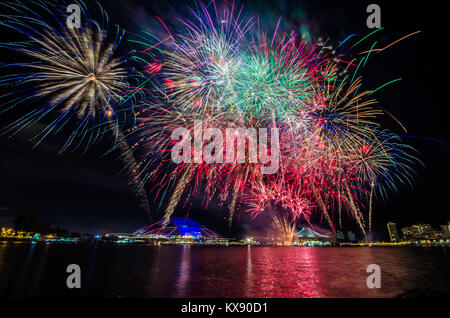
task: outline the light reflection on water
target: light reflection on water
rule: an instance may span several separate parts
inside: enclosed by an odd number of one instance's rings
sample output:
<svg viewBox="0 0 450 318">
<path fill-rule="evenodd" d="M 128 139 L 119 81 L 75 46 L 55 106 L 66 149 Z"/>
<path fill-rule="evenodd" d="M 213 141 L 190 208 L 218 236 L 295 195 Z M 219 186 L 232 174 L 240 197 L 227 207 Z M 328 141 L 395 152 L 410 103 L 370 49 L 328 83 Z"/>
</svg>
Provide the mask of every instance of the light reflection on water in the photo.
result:
<svg viewBox="0 0 450 318">
<path fill-rule="evenodd" d="M 0 242 L 0 296 L 94 296 L 117 297 L 391 297 L 416 289 L 449 290 L 450 282 L 448 248 L 372 248 L 366 247 L 344 248 L 294 247 L 201 247 L 197 246 L 109 245 L 19 244 Z M 70 264 L 79 264 L 82 271 L 82 290 L 69 290 L 65 285 L 67 276 L 66 267 Z M 378 264 L 381 268 L 382 289 L 368 289 L 366 282 L 367 276 L 366 269 L 368 264 Z"/>
</svg>

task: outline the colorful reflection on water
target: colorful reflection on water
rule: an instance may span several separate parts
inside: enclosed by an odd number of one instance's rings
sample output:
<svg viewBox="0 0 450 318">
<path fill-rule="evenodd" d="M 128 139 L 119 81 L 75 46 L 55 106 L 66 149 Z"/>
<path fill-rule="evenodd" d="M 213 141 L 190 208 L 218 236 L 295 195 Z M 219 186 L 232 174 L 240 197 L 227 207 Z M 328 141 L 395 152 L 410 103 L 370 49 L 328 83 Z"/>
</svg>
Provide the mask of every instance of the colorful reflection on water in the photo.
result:
<svg viewBox="0 0 450 318">
<path fill-rule="evenodd" d="M 27 244 L 10 243 L 0 243 L 0 296 L 93 296 L 116 297 L 327 297 L 393 297 L 415 289 L 449 290 L 450 282 L 449 266 L 450 261 L 448 248 L 372 248 L 366 247 L 344 248 L 292 247 L 211 247 L 188 246 L 116 245 Z M 67 276 L 66 267 L 70 264 L 79 264 L 82 271 L 82 289 L 70 291 L 65 285 Z M 369 264 L 378 264 L 381 268 L 382 285 L 380 289 L 369 289 L 366 284 L 367 275 L 366 269 Z"/>
</svg>

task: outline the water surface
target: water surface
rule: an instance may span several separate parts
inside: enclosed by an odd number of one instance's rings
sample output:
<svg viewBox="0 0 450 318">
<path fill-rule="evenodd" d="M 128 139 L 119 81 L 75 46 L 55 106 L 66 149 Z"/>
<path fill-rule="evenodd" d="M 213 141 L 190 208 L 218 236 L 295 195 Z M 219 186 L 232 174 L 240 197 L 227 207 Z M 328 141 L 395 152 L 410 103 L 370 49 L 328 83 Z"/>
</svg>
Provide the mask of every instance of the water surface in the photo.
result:
<svg viewBox="0 0 450 318">
<path fill-rule="evenodd" d="M 0 243 L 0 296 L 46 296 L 154 297 L 394 297 L 416 290 L 448 291 L 450 284 L 450 257 L 448 248 L 374 247 L 335 248 L 305 247 L 218 247 L 184 246 L 119 245 L 44 244 L 14 243 Z M 70 264 L 79 264 L 82 272 L 82 289 L 71 290 L 66 287 L 66 267 Z M 378 264 L 381 268 L 381 289 L 369 289 L 366 284 L 367 275 L 366 269 L 369 264 Z"/>
</svg>

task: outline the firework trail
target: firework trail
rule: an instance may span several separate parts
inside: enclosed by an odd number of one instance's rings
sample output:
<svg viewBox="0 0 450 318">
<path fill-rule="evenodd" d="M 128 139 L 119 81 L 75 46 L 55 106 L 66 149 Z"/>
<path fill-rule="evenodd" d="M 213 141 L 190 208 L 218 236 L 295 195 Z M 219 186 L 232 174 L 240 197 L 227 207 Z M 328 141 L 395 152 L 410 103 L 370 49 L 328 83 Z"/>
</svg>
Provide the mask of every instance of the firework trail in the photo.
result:
<svg viewBox="0 0 450 318">
<path fill-rule="evenodd" d="M 139 200 L 140 206 L 142 210 L 146 212 L 150 220 L 152 220 L 152 216 L 145 187 L 142 186 L 143 182 L 136 170 L 137 163 L 134 155 L 124 135 L 119 129 L 115 147 L 121 152 L 120 158 L 124 167 L 124 173 L 128 179 L 128 183 L 131 187 Z"/>
<path fill-rule="evenodd" d="M 297 183 L 289 184 L 282 177 L 279 176 L 275 177 L 271 177 L 255 185 L 246 195 L 246 202 L 249 207 L 248 210 L 254 218 L 261 213 L 268 213 L 272 219 L 278 233 L 282 238 L 284 242 L 292 242 L 296 229 L 297 221 L 302 218 L 309 223 L 312 210 L 314 206 L 308 198 L 309 196 L 306 192 L 307 188 Z"/>
<path fill-rule="evenodd" d="M 369 232 L 373 231 L 372 230 L 372 206 L 373 192 L 375 185 L 372 181 L 371 186 L 370 194 L 369 205 Z"/>
</svg>

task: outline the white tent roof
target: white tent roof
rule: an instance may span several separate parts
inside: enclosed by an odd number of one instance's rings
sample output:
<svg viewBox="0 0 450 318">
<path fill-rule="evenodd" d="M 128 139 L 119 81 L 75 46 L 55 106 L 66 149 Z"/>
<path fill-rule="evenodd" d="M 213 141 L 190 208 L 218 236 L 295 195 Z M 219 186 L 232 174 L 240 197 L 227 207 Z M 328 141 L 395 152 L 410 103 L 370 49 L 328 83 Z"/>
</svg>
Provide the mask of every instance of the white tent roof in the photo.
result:
<svg viewBox="0 0 450 318">
<path fill-rule="evenodd" d="M 298 231 L 296 235 L 300 238 L 329 238 L 329 236 L 321 234 L 315 231 L 308 227 L 306 227 L 302 228 L 299 232 Z"/>
</svg>

